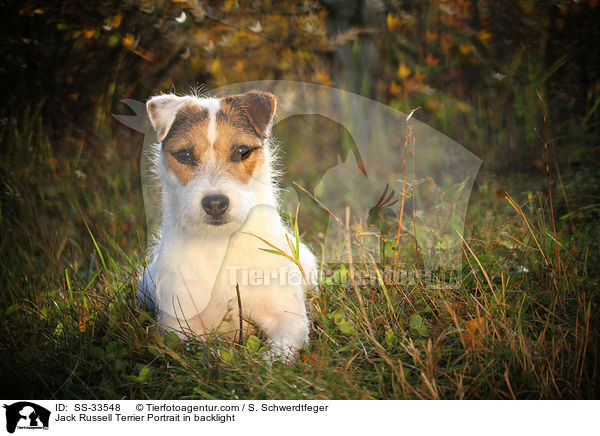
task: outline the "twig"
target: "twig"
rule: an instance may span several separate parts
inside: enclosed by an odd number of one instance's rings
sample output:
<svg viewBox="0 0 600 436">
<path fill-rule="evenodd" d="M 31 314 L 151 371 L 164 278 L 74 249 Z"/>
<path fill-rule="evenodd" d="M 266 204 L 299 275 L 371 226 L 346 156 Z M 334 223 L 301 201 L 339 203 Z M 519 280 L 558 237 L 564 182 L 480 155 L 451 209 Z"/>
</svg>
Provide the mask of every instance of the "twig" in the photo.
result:
<svg viewBox="0 0 600 436">
<path fill-rule="evenodd" d="M 294 181 L 292 183 L 312 198 L 318 205 L 332 216 L 340 225 L 345 227 L 345 224 L 328 208 L 319 200 L 312 194 L 309 192 L 303 187 Z"/>
<path fill-rule="evenodd" d="M 508 367 L 505 367 L 504 378 L 508 387 L 510 394 L 512 399 L 515 400 L 517 399 L 513 390 L 511 386 L 510 379 L 509 381 Z"/>
<path fill-rule="evenodd" d="M 548 193 L 548 197 L 550 212 L 550 216 L 552 223 L 552 227 L 555 240 L 558 240 L 553 206 L 550 171 L 549 150 L 547 132 L 547 121 L 545 105 L 543 97 L 539 91 L 537 93 L 541 103 L 543 112 L 543 142 L 545 151 L 546 163 L 546 170 Z M 557 274 L 560 276 L 560 268 L 559 249 L 558 245 L 555 245 Z"/>
<path fill-rule="evenodd" d="M 339 347 L 339 344 L 329 335 L 322 329 L 317 325 L 316 324 L 316 328 L 321 332 L 331 341 L 338 347 Z"/>
<path fill-rule="evenodd" d="M 409 123 L 409 121 L 412 116 L 419 108 L 419 107 L 413 109 L 406 119 L 406 135 L 404 145 L 403 175 L 402 180 L 402 196 L 401 201 L 400 216 L 398 224 L 398 228 L 396 240 L 396 249 L 394 257 L 394 261 L 392 277 L 395 282 L 396 279 L 397 263 L 399 251 L 399 245 L 403 218 L 405 199 L 406 176 L 406 172 L 407 154 L 409 142 L 411 137 L 412 127 Z M 413 158 L 413 164 L 414 162 L 414 156 Z"/>
<path fill-rule="evenodd" d="M 411 191 L 412 202 L 413 228 L 415 248 L 415 262 L 419 262 L 419 251 L 418 238 L 416 224 L 416 195 L 415 188 L 416 184 L 415 179 L 415 142 L 415 138 L 411 138 L 412 165 L 412 176 Z M 416 108 L 411 114 L 415 111 L 420 108 Z"/>
<path fill-rule="evenodd" d="M 239 286 L 240 285 L 236 283 L 236 289 L 238 306 L 239 316 L 239 335 L 238 344 L 241 345 L 243 344 L 242 340 L 243 330 L 242 306 Z"/>
<path fill-rule="evenodd" d="M 407 120 L 407 131 L 406 138 L 404 146 L 404 161 L 403 166 L 402 189 L 402 193 L 399 222 L 398 223 L 398 228 L 396 240 L 396 248 L 394 256 L 394 260 L 393 271 L 392 277 L 395 282 L 396 279 L 397 263 L 399 251 L 399 244 L 400 238 L 403 219 L 404 208 L 405 202 L 405 193 L 406 171 L 407 151 L 410 132 L 410 128 Z"/>
</svg>

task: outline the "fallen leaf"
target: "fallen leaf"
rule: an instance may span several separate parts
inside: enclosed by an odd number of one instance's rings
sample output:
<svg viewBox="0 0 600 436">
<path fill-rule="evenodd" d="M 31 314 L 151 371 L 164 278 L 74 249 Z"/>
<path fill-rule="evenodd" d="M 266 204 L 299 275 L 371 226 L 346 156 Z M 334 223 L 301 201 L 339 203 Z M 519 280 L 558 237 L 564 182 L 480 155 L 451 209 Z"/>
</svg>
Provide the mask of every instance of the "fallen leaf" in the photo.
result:
<svg viewBox="0 0 600 436">
<path fill-rule="evenodd" d="M 405 79 L 411 74 L 412 70 L 403 62 L 398 68 L 397 73 L 398 77 L 402 78 L 400 79 Z"/>
<path fill-rule="evenodd" d="M 483 346 L 483 339 L 487 332 L 487 321 L 482 317 L 474 319 L 467 322 L 465 326 L 465 332 L 463 336 L 465 345 L 472 348 L 479 347 Z"/>
<path fill-rule="evenodd" d="M 402 92 L 402 87 L 396 81 L 392 81 L 389 87 L 389 90 L 390 94 L 395 95 L 393 96 L 400 94 L 401 90 Z"/>
<path fill-rule="evenodd" d="M 394 14 L 388 13 L 386 22 L 388 30 L 391 31 L 395 29 L 400 23 L 400 18 Z"/>
<path fill-rule="evenodd" d="M 430 337 L 430 332 L 425 323 L 420 315 L 415 313 L 415 314 L 411 315 L 409 319 L 409 323 L 410 329 L 416 332 L 423 337 Z"/>
<path fill-rule="evenodd" d="M 426 61 L 427 65 L 432 66 L 436 65 L 441 61 L 430 53 L 427 54 Z"/>
<path fill-rule="evenodd" d="M 481 41 L 485 43 L 486 42 L 492 37 L 492 34 L 484 29 L 481 29 L 477 34 L 478 37 Z"/>
<path fill-rule="evenodd" d="M 472 52 L 472 46 L 468 44 L 464 43 L 466 44 L 459 44 L 459 50 L 462 54 L 466 56 Z"/>
<path fill-rule="evenodd" d="M 128 33 L 128 34 L 124 36 L 121 42 L 122 42 L 123 46 L 128 47 L 134 46 L 133 45 L 135 41 L 135 37 L 130 33 Z"/>
<path fill-rule="evenodd" d="M 428 42 L 432 42 L 437 40 L 438 39 L 438 35 L 436 32 L 429 30 L 427 30 L 425 34 L 425 40 Z"/>
<path fill-rule="evenodd" d="M 325 86 L 331 86 L 334 84 L 333 83 L 329 75 L 326 71 L 322 70 L 315 72 L 314 78 L 315 82 L 316 82 Z"/>
<path fill-rule="evenodd" d="M 88 315 L 84 315 L 84 316 L 79 322 L 79 331 L 81 332 L 85 332 L 88 326 L 88 324 L 91 325 L 92 323 L 92 321 L 86 316 Z"/>
</svg>

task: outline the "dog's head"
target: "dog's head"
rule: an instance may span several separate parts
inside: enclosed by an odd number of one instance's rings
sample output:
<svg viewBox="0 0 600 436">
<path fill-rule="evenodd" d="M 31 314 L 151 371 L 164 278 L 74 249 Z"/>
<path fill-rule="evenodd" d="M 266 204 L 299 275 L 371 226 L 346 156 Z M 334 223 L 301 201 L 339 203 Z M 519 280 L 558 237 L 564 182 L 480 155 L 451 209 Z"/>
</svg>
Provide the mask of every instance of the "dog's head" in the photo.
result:
<svg viewBox="0 0 600 436">
<path fill-rule="evenodd" d="M 210 228 L 216 231 L 235 231 L 246 219 L 251 209 L 258 204 L 274 204 L 271 182 L 270 153 L 268 139 L 276 105 L 276 96 L 266 92 L 253 91 L 230 96 L 220 99 L 191 96 L 161 95 L 148 100 L 147 109 L 151 123 L 156 131 L 160 146 L 158 163 L 164 192 L 163 220 L 170 219 L 179 225 L 194 230 Z"/>
</svg>

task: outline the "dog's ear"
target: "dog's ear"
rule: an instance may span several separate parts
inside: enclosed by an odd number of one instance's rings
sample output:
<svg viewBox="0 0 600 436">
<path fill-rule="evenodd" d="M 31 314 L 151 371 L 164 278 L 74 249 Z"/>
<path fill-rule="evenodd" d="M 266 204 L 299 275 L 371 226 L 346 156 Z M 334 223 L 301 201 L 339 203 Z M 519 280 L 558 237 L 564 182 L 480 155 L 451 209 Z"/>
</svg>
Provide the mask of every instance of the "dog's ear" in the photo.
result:
<svg viewBox="0 0 600 436">
<path fill-rule="evenodd" d="M 239 94 L 226 97 L 226 102 L 231 103 L 242 111 L 250 123 L 255 132 L 262 138 L 267 138 L 270 126 L 276 110 L 276 98 L 272 93 L 261 91 L 250 91 L 243 94 Z"/>
<path fill-rule="evenodd" d="M 187 101 L 191 97 L 181 97 L 171 94 L 166 94 L 153 97 L 147 102 L 146 106 L 150 121 L 157 134 L 157 138 L 160 142 L 166 137 L 168 132 L 172 125 L 178 110 L 183 103 Z"/>
</svg>

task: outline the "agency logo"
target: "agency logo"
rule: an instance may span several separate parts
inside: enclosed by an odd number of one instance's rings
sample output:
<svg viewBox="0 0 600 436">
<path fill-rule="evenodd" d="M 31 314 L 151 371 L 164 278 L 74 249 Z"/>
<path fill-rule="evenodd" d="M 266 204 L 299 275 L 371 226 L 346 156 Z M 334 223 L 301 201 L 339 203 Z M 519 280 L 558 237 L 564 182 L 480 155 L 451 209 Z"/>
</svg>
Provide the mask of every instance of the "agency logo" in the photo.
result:
<svg viewBox="0 0 600 436">
<path fill-rule="evenodd" d="M 17 402 L 10 405 L 2 405 L 6 410 L 6 428 L 9 433 L 14 433 L 16 429 L 48 429 L 50 416 L 51 412 L 45 408 L 34 403 L 22 401 L 23 402 Z"/>
</svg>

